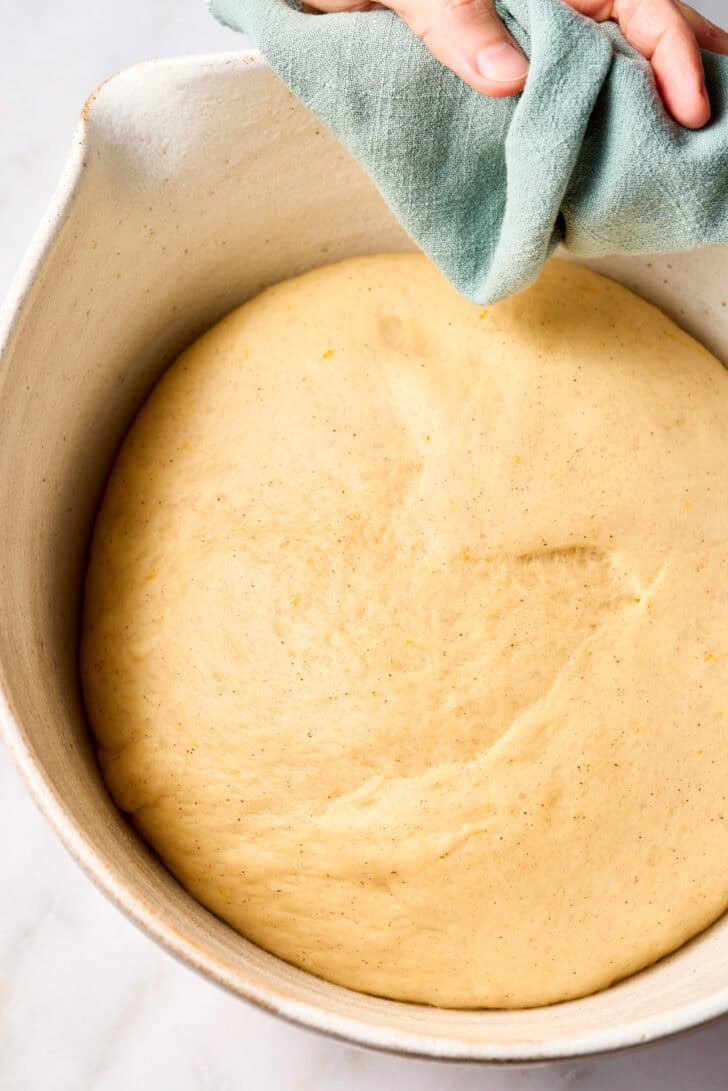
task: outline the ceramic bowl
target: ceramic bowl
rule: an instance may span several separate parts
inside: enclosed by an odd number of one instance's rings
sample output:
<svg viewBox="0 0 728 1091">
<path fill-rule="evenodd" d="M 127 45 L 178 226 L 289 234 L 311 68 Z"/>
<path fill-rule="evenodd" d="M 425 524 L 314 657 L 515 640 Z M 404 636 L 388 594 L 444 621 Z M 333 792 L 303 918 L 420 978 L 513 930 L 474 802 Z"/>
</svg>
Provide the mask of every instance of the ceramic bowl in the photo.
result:
<svg viewBox="0 0 728 1091">
<path fill-rule="evenodd" d="M 202 330 L 263 286 L 346 255 L 412 248 L 360 167 L 278 81 L 255 53 L 165 60 L 133 67 L 102 85 L 85 106 L 60 187 L 21 271 L 0 320 L 0 712 L 7 741 L 38 803 L 83 868 L 117 905 L 172 953 L 239 995 L 300 1024 L 365 1045 L 432 1057 L 519 1062 L 580 1055 L 630 1046 L 699 1024 L 728 1010 L 728 919 L 724 919 L 670 958 L 596 996 L 546 1008 L 522 1011 L 445 1011 L 361 995 L 322 981 L 251 945 L 191 899 L 135 834 L 104 791 L 85 727 L 78 682 L 77 641 L 81 581 L 92 519 L 112 457 L 136 410 L 165 365 Z M 603 262 L 599 267 L 653 299 L 728 361 L 728 251 L 714 251 Z"/>
</svg>

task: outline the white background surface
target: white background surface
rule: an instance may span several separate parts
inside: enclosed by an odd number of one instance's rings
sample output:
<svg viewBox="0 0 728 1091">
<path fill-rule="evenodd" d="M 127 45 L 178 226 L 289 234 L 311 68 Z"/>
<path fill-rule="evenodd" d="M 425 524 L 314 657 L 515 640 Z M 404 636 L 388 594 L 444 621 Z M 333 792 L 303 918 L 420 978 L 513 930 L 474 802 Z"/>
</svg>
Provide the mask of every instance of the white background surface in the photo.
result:
<svg viewBox="0 0 728 1091">
<path fill-rule="evenodd" d="M 0 747 L 0 1072 L 0 1091 L 307 1091 L 388 1091 L 472 1091 L 553 1091 L 572 1087 L 589 1091 L 725 1091 L 728 1086 L 728 1020 L 683 1038 L 626 1055 L 581 1063 L 522 1070 L 443 1065 L 366 1053 L 307 1033 L 243 1004 L 178 964 L 134 928 L 92 886 L 66 854 L 29 799 L 4 750 Z M 87 94 L 111 72 L 146 57 L 239 48 L 240 39 L 216 25 L 197 0 L 0 0 L 0 296 L 4 291 L 55 185 L 79 110 Z M 703 9 L 715 19 L 728 17 L 727 0 L 704 0 Z"/>
</svg>

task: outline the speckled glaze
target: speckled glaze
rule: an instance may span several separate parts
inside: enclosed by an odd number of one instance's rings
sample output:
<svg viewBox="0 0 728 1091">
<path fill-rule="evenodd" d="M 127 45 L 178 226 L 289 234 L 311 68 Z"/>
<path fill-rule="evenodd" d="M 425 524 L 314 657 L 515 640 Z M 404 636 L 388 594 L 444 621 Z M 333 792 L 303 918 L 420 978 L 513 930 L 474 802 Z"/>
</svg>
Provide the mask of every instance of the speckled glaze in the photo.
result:
<svg viewBox="0 0 728 1091">
<path fill-rule="evenodd" d="M 517 1062 L 576 1056 L 630 1046 L 697 1025 L 728 1010 L 728 922 L 725 918 L 680 951 L 652 968 L 593 997 L 540 1010 L 473 1012 L 444 1011 L 360 995 L 318 980 L 253 946 L 191 900 L 118 814 L 104 790 L 86 733 L 78 686 L 76 648 L 80 589 L 90 526 L 111 459 L 131 417 L 160 371 L 196 334 L 263 285 L 350 254 L 412 248 L 361 169 L 280 84 L 255 54 L 158 61 L 139 66 L 110 79 L 86 103 L 62 182 L 0 317 L 0 612 L 0 712 L 5 736 L 35 797 L 78 862 L 117 905 L 172 952 L 232 991 L 288 1019 L 365 1045 L 440 1058 Z M 728 361 L 728 300 L 724 291 L 728 252 L 719 249 L 689 254 L 604 261 L 596 266 L 653 300 Z"/>
</svg>

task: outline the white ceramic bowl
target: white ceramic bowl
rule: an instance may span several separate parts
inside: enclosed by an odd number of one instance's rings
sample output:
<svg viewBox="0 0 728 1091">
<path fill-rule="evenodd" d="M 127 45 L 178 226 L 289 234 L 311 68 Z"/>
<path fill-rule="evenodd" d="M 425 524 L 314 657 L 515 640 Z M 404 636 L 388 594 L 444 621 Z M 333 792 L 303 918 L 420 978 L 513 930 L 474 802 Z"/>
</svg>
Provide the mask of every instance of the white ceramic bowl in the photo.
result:
<svg viewBox="0 0 728 1091">
<path fill-rule="evenodd" d="M 354 254 L 412 247 L 363 172 L 254 54 L 164 60 L 131 68 L 104 84 L 86 103 L 63 180 L 0 319 L 0 709 L 6 738 L 37 800 L 74 856 L 96 882 L 129 916 L 175 954 L 233 991 L 296 1022 L 363 1044 L 427 1056 L 495 1061 L 526 1061 L 582 1055 L 636 1044 L 696 1025 L 728 1010 L 728 918 L 655 967 L 591 998 L 532 1011 L 445 1011 L 368 997 L 325 983 L 253 946 L 191 899 L 132 831 L 105 793 L 86 732 L 79 693 L 76 649 L 81 579 L 92 518 L 112 456 L 132 416 L 163 367 L 198 333 L 259 288 L 312 266 Z M 727 250 L 603 262 L 600 267 L 657 302 L 728 360 Z"/>
</svg>

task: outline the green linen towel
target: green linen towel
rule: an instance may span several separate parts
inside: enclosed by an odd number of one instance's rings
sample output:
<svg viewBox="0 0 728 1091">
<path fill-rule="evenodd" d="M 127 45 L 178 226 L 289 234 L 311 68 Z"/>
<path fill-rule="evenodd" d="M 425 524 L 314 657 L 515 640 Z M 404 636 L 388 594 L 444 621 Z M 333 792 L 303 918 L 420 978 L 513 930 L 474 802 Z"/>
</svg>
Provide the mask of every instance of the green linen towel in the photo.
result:
<svg viewBox="0 0 728 1091">
<path fill-rule="evenodd" d="M 491 99 L 478 94 L 438 63 L 399 18 L 389 11 L 308 16 L 286 0 L 211 0 L 211 12 L 226 25 L 251 33 L 274 70 L 360 160 L 405 228 L 466 297 L 489 304 L 531 284 L 557 242 L 583 256 L 672 250 L 728 242 L 728 57 L 704 53 L 706 80 L 715 118 L 703 131 L 686 131 L 669 118 L 657 95 L 649 64 L 624 41 L 615 24 L 596 24 L 556 0 L 509 0 L 499 7 L 511 31 L 530 57 L 531 67 L 525 90 L 517 98 Z"/>
</svg>

